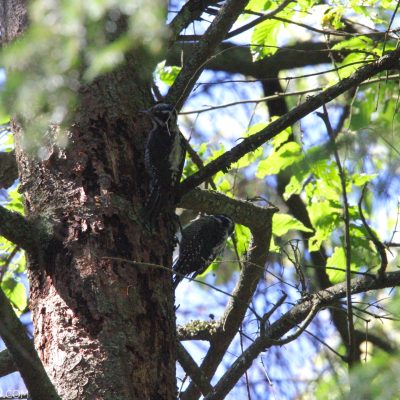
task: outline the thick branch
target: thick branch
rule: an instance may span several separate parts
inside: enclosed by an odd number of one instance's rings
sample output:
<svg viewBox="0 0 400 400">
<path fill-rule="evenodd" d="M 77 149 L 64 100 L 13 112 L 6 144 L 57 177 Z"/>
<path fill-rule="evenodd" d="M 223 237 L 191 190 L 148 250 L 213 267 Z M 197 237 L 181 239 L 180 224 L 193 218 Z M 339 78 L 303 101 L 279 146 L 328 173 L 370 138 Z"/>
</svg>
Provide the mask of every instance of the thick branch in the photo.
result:
<svg viewBox="0 0 400 400">
<path fill-rule="evenodd" d="M 224 399 L 240 378 L 251 365 L 254 360 L 262 352 L 273 345 L 273 341 L 279 339 L 293 328 L 305 320 L 315 306 L 315 302 L 319 302 L 319 307 L 325 307 L 346 296 L 346 283 L 341 283 L 330 288 L 318 291 L 313 295 L 313 299 L 305 301 L 295 306 L 278 320 L 272 324 L 263 337 L 259 337 L 242 353 L 214 387 L 214 391 L 204 398 L 210 400 Z M 351 294 L 363 293 L 368 291 L 397 286 L 400 286 L 400 272 L 393 272 L 387 274 L 383 280 L 379 280 L 369 276 L 365 276 L 351 280 Z"/>
<path fill-rule="evenodd" d="M 202 393 L 206 394 L 213 390 L 211 385 L 204 376 L 201 370 L 197 365 L 191 356 L 180 342 L 178 340 L 177 347 L 177 358 L 182 367 L 185 371 L 187 375 L 189 375 L 191 379 Z"/>
<path fill-rule="evenodd" d="M 33 223 L 31 223 L 25 219 L 22 215 L 8 210 L 4 207 L 0 205 L 0 235 L 5 237 L 8 240 L 18 245 L 25 250 L 29 252 L 34 252 L 38 250 L 38 245 L 40 242 L 38 239 L 38 231 Z"/>
<path fill-rule="evenodd" d="M 277 71 L 286 70 L 333 62 L 330 57 L 334 57 L 335 61 L 340 61 L 348 52 L 347 50 L 337 51 L 331 50 L 328 52 L 326 48 L 326 43 L 316 42 L 301 42 L 293 45 L 280 48 L 274 55 L 255 62 L 253 61 L 249 46 L 239 46 L 232 43 L 222 43 L 215 52 L 216 56 L 207 61 L 206 68 L 212 70 L 245 75 L 246 76 L 252 76 L 260 79 L 275 75 Z M 184 62 L 194 56 L 195 46 L 191 43 L 179 43 L 170 50 L 167 59 L 167 65 L 182 65 L 182 53 Z"/>
<path fill-rule="evenodd" d="M 17 165 L 14 152 L 0 152 L 0 188 L 7 188 L 11 186 L 18 177 L 18 172 Z"/>
<path fill-rule="evenodd" d="M 9 350 L 16 365 L 25 383 L 32 398 L 36 400 L 45 399 L 60 399 L 51 383 L 37 354 L 32 342 L 28 337 L 23 326 L 15 314 L 7 298 L 2 290 L 0 290 L 0 335 Z"/>
<path fill-rule="evenodd" d="M 315 110 L 369 78 L 380 72 L 390 69 L 399 67 L 400 47 L 394 51 L 386 55 L 378 60 L 358 69 L 354 74 L 322 92 L 321 94 L 315 96 L 311 96 L 303 103 L 293 109 L 278 119 L 270 123 L 266 128 L 246 139 L 236 146 L 205 166 L 203 169 L 192 175 L 181 184 L 179 190 L 179 194 L 182 195 L 188 192 L 219 171 L 224 171 L 228 169 L 232 163 L 237 161 L 246 154 L 253 151 L 288 127 Z"/>
<path fill-rule="evenodd" d="M 204 68 L 206 62 L 214 53 L 219 44 L 224 38 L 247 4 L 249 0 L 227 0 L 222 7 L 220 11 L 204 34 L 202 40 L 197 44 L 192 58 L 188 59 L 169 91 L 166 98 L 167 102 L 175 105 L 179 110 L 191 91 Z"/>
<path fill-rule="evenodd" d="M 225 213 L 233 218 L 236 223 L 249 227 L 251 229 L 262 226 L 278 209 L 274 207 L 269 207 L 267 208 L 258 206 L 250 202 L 231 198 L 219 192 L 208 190 L 204 190 L 197 188 L 182 197 L 177 207 L 187 208 L 199 212 L 203 212 L 211 214 Z"/>
<path fill-rule="evenodd" d="M 249 248 L 248 258 L 244 264 L 239 280 L 229 300 L 224 314 L 218 323 L 217 328 L 210 341 L 210 347 L 200 368 L 209 381 L 213 376 L 233 339 L 239 329 L 259 281 L 264 276 L 264 266 L 267 260 L 272 229 L 272 216 L 278 210 L 272 207 L 268 208 L 257 207 L 253 204 L 227 198 L 223 195 L 213 192 L 196 190 L 193 194 L 189 194 L 182 199 L 182 203 L 190 204 L 192 209 L 197 204 L 197 208 L 207 212 L 220 212 L 219 208 L 230 211 L 233 207 L 233 213 L 228 213 L 237 222 L 249 226 L 253 236 L 253 240 Z M 195 384 L 191 383 L 186 391 L 182 394 L 181 399 L 192 399 L 200 397 L 200 393 Z M 190 196 L 194 200 L 203 200 L 190 203 Z"/>
<path fill-rule="evenodd" d="M 9 350 L 6 349 L 0 352 L 0 377 L 2 377 L 17 371 L 18 370 L 10 353 Z"/>
</svg>

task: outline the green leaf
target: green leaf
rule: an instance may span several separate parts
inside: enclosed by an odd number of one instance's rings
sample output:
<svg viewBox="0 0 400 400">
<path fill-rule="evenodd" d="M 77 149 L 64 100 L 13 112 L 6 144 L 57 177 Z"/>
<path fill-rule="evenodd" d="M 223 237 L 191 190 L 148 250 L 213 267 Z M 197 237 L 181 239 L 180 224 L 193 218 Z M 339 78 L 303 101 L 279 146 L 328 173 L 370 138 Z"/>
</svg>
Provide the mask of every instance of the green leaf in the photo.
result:
<svg viewBox="0 0 400 400">
<path fill-rule="evenodd" d="M 328 239 L 341 220 L 342 209 L 340 203 L 336 203 L 329 200 L 322 200 L 314 199 L 307 207 L 308 212 L 313 226 L 315 230 L 315 233 L 309 241 L 309 251 L 317 251 L 324 240 Z"/>
<path fill-rule="evenodd" d="M 89 82 L 99 75 L 110 71 L 119 65 L 124 61 L 124 55 L 131 45 L 131 40 L 126 36 L 125 36 L 100 49 L 93 49 L 89 52 L 89 56 L 91 60 L 89 68 L 85 71 L 84 78 Z"/>
<path fill-rule="evenodd" d="M 276 243 L 273 236 L 271 238 L 271 242 L 269 250 L 271 253 L 275 253 L 279 254 L 281 253 L 281 249 Z"/>
<path fill-rule="evenodd" d="M 282 131 L 270 141 L 274 149 L 277 149 L 284 143 L 288 140 L 290 135 L 292 134 L 292 130 L 290 126 Z M 279 118 L 275 116 L 271 118 L 271 122 Z"/>
<path fill-rule="evenodd" d="M 16 189 L 10 190 L 8 191 L 9 201 L 6 205 L 6 208 L 12 211 L 18 212 L 19 213 L 23 215 L 24 213 L 24 208 L 22 199 L 22 195 L 18 190 L 18 188 L 14 188 Z"/>
<path fill-rule="evenodd" d="M 344 249 L 343 247 L 335 247 L 333 254 L 327 259 L 326 267 L 328 267 L 326 271 L 329 277 L 330 281 L 334 284 L 344 281 L 346 277 L 346 272 L 345 274 L 346 266 L 346 259 Z M 333 270 L 335 269 L 329 269 L 330 267 L 343 269 L 343 271 Z"/>
<path fill-rule="evenodd" d="M 263 178 L 268 175 L 276 174 L 285 169 L 289 166 L 296 162 L 300 160 L 304 157 L 301 151 L 300 145 L 294 142 L 288 142 L 280 147 L 276 152 L 274 152 L 268 157 L 260 162 L 257 169 L 256 176 L 259 178 Z"/>
<path fill-rule="evenodd" d="M 260 147 L 255 150 L 251 152 L 246 154 L 237 162 L 233 164 L 232 164 L 231 168 L 235 168 L 239 169 L 244 168 L 258 161 L 263 155 L 263 149 L 264 148 Z"/>
<path fill-rule="evenodd" d="M 286 201 L 293 195 L 297 194 L 298 196 L 300 194 L 303 188 L 303 181 L 305 176 L 304 171 L 296 171 L 295 175 L 292 175 L 289 182 L 286 187 L 284 192 L 283 197 Z"/>
<path fill-rule="evenodd" d="M 335 44 L 332 48 L 334 50 L 350 49 L 353 50 L 373 50 L 374 46 L 374 43 L 372 39 L 366 36 L 360 36 L 358 37 L 354 37 L 340 42 Z"/>
<path fill-rule="evenodd" d="M 226 194 L 230 194 L 231 192 L 232 187 L 231 184 L 228 179 L 224 178 L 219 182 L 218 182 L 216 186 L 217 186 L 218 191 L 222 192 Z"/>
<path fill-rule="evenodd" d="M 246 132 L 245 137 L 247 137 L 259 132 L 265 128 L 267 125 L 268 127 L 268 123 L 264 122 L 259 122 L 261 123 L 254 124 L 249 127 Z"/>
<path fill-rule="evenodd" d="M 352 53 L 346 56 L 341 64 L 345 68 L 341 68 L 338 72 L 340 79 L 342 79 L 349 76 L 357 70 L 362 64 L 362 63 L 367 61 L 370 57 L 367 57 L 366 54 L 357 52 L 358 53 Z"/>
<path fill-rule="evenodd" d="M 176 78 L 180 72 L 182 68 L 177 66 L 163 66 L 159 68 L 158 67 L 156 72 L 157 72 L 162 82 L 169 86 L 172 86 Z"/>
<path fill-rule="evenodd" d="M 252 45 L 251 49 L 253 57 L 253 61 L 257 61 L 262 59 L 267 56 L 273 55 L 278 49 L 277 44 L 277 38 L 280 30 L 283 26 L 283 22 L 274 19 L 270 19 L 263 22 L 255 27 L 253 32 L 251 41 Z"/>
<path fill-rule="evenodd" d="M 266 11 L 270 9 L 272 5 L 273 4 L 271 0 L 250 0 L 246 8 L 248 10 L 250 10 L 256 12 Z"/>
<path fill-rule="evenodd" d="M 380 174 L 371 174 L 362 173 L 358 174 L 353 174 L 351 177 L 352 184 L 359 187 L 363 186 L 367 183 L 371 181 L 376 178 Z"/>
<path fill-rule="evenodd" d="M 27 295 L 26 290 L 24 285 L 13 278 L 9 277 L 7 279 L 3 279 L 2 284 L 1 282 L 1 287 L 5 294 L 12 304 L 18 311 L 22 312 L 26 308 L 27 304 Z"/>
<path fill-rule="evenodd" d="M 273 223 L 272 230 L 273 234 L 279 237 L 283 236 L 290 230 L 296 230 L 306 232 L 313 232 L 313 230 L 307 227 L 302 223 L 291 215 L 282 213 L 277 213 L 279 214 L 274 214 L 273 219 Z"/>
<path fill-rule="evenodd" d="M 245 254 L 248 250 L 251 238 L 251 234 L 250 229 L 242 225 L 236 224 L 235 227 L 235 234 L 237 245 L 239 255 L 240 254 Z"/>
</svg>

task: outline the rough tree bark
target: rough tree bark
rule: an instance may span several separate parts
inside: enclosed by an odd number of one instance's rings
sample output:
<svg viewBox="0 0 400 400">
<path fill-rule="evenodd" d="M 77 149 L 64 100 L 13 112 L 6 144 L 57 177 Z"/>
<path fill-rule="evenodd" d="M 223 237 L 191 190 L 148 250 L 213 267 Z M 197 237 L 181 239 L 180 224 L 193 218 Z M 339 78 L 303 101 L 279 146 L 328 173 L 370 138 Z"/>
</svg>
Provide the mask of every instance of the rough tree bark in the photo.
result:
<svg viewBox="0 0 400 400">
<path fill-rule="evenodd" d="M 173 237 L 167 217 L 159 221 L 157 232 L 153 233 L 143 227 L 139 217 L 141 206 L 147 193 L 147 180 L 143 164 L 143 150 L 146 131 L 150 128 L 149 122 L 137 112 L 151 105 L 150 83 L 139 74 L 135 58 L 131 54 L 122 67 L 79 91 L 79 105 L 74 113 L 73 122 L 68 131 L 68 146 L 64 149 L 57 146 L 56 137 L 60 128 L 56 126 L 51 127 L 45 136 L 40 153 L 46 155 L 41 159 L 24 149 L 23 133 L 18 123 L 13 123 L 16 145 L 16 153 L 27 218 L 38 223 L 43 231 L 54 239 L 41 242 L 37 251 L 29 253 L 30 304 L 33 314 L 35 346 L 55 387 L 62 399 L 171 399 L 176 397 L 175 372 L 175 321 L 171 275 L 168 271 L 143 265 L 136 266 L 113 260 L 108 257 L 151 263 L 171 267 Z M 10 1 L 2 6 L 1 23 L 5 39 L 11 40 L 23 30 L 26 20 L 22 1 Z"/>
</svg>

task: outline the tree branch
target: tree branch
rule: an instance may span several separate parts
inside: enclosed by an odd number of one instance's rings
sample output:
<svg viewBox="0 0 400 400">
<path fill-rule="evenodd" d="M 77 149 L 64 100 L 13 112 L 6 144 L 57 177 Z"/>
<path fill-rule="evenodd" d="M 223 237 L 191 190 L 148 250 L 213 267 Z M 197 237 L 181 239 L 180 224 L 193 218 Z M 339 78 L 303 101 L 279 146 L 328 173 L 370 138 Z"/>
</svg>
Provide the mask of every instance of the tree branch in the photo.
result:
<svg viewBox="0 0 400 400">
<path fill-rule="evenodd" d="M 48 377 L 40 360 L 31 340 L 28 338 L 24 327 L 15 314 L 7 298 L 2 290 L 0 290 L 0 335 L 9 350 L 16 365 L 27 387 L 29 392 L 33 399 L 60 399 Z"/>
<path fill-rule="evenodd" d="M 218 46 L 241 13 L 249 0 L 227 0 L 222 7 L 220 11 L 204 34 L 202 39 L 195 47 L 194 53 L 192 58 L 188 59 L 186 63 L 183 67 L 169 91 L 166 97 L 167 102 L 174 105 L 179 110 L 191 91 L 204 68 L 206 62 L 211 57 Z"/>
<path fill-rule="evenodd" d="M 22 215 L 8 210 L 4 207 L 0 205 L 0 235 L 19 246 L 28 252 L 34 252 L 38 251 L 40 244 L 38 230 L 34 224 L 25 219 Z"/>
<path fill-rule="evenodd" d="M 345 282 L 319 291 L 314 294 L 312 300 L 307 300 L 295 306 L 270 326 L 265 335 L 256 339 L 236 360 L 215 386 L 213 392 L 206 396 L 204 400 L 211 400 L 224 399 L 240 378 L 251 365 L 261 352 L 272 346 L 274 341 L 280 338 L 307 318 L 317 301 L 319 308 L 325 307 L 338 300 L 346 297 L 347 288 Z M 400 285 L 400 272 L 387 273 L 383 280 L 374 278 L 367 276 L 356 278 L 351 281 L 351 294 L 363 293 L 368 291 L 392 287 Z"/>
<path fill-rule="evenodd" d="M 346 298 L 347 304 L 348 332 L 348 363 L 350 367 L 353 365 L 356 360 L 354 325 L 351 292 L 350 294 L 351 286 L 351 255 L 350 222 L 349 205 L 346 187 L 346 173 L 341 162 L 335 139 L 335 135 L 330 122 L 326 106 L 323 104 L 323 113 L 316 113 L 323 121 L 326 127 L 332 147 L 335 160 L 338 170 L 339 177 L 341 185 L 344 209 L 344 213 L 343 216 L 345 228 L 344 241 L 346 265 L 346 276 L 347 294 Z"/>
<path fill-rule="evenodd" d="M 177 345 L 177 358 L 182 367 L 197 387 L 201 392 L 202 394 L 206 394 L 212 391 L 212 386 L 204 376 L 201 370 L 197 365 L 191 356 L 180 342 L 178 340 Z"/>
<path fill-rule="evenodd" d="M 210 341 L 214 333 L 215 333 L 219 326 L 216 321 L 204 321 L 194 320 L 196 321 L 191 321 L 186 324 L 182 326 L 177 326 L 177 336 L 180 341 L 191 340 L 199 340 Z"/>
<path fill-rule="evenodd" d="M 0 377 L 2 377 L 12 373 L 18 371 L 17 366 L 16 366 L 12 357 L 8 349 L 6 349 L 0 352 Z"/>
<path fill-rule="evenodd" d="M 14 152 L 0 152 L 0 188 L 7 188 L 11 186 L 18 177 L 18 172 L 17 165 Z"/>
<path fill-rule="evenodd" d="M 378 60 L 358 69 L 354 74 L 347 78 L 330 87 L 317 96 L 309 97 L 306 101 L 271 123 L 264 129 L 248 138 L 244 139 L 241 143 L 236 146 L 208 164 L 201 170 L 192 175 L 182 182 L 179 188 L 179 195 L 181 196 L 194 188 L 219 171 L 226 171 L 232 163 L 237 161 L 246 154 L 253 151 L 288 127 L 318 108 L 369 78 L 380 72 L 393 68 L 399 68 L 400 47 L 394 51 L 389 53 Z"/>
<path fill-rule="evenodd" d="M 388 263 L 388 261 L 384 244 L 378 239 L 376 235 L 369 226 L 364 216 L 362 208 L 362 204 L 365 193 L 367 187 L 366 184 L 363 188 L 358 204 L 358 208 L 361 220 L 363 224 L 381 259 L 381 265 L 378 272 L 379 276 L 383 276 L 386 270 Z"/>
<path fill-rule="evenodd" d="M 178 207 L 190 209 L 197 212 L 203 212 L 211 214 L 224 213 L 232 217 L 235 222 L 253 229 L 256 227 L 262 228 L 266 221 L 270 220 L 273 214 L 279 210 L 275 207 L 261 207 L 250 202 L 231 198 L 219 192 L 210 190 L 204 190 L 197 188 L 192 191 L 181 198 Z"/>
<path fill-rule="evenodd" d="M 195 190 L 183 198 L 181 202 L 190 208 L 210 212 L 225 212 L 229 215 L 238 223 L 248 226 L 251 231 L 253 238 L 247 258 L 240 275 L 239 280 L 227 304 L 224 314 L 218 322 L 215 331 L 210 339 L 210 347 L 200 367 L 209 382 L 215 373 L 235 335 L 239 329 L 259 281 L 264 276 L 264 269 L 267 259 L 272 231 L 272 216 L 278 210 L 273 207 L 263 208 L 250 203 L 228 198 L 222 194 L 210 191 Z M 183 400 L 198 398 L 200 393 L 195 384 L 191 383 L 187 389 L 181 396 Z"/>
<path fill-rule="evenodd" d="M 239 74 L 261 78 L 275 75 L 277 71 L 298 68 L 326 63 L 331 63 L 330 54 L 335 57 L 335 61 L 340 61 L 350 52 L 344 49 L 340 51 L 326 50 L 326 43 L 318 42 L 300 42 L 293 45 L 279 48 L 277 52 L 271 56 L 254 62 L 251 54 L 249 45 L 239 46 L 232 43 L 222 43 L 215 52 L 216 56 L 207 60 L 206 68 L 211 70 Z M 184 61 L 193 58 L 196 49 L 195 45 L 187 43 L 180 43 L 176 45 L 168 52 L 167 65 L 182 65 L 182 53 Z M 337 42 L 331 41 L 332 46 Z"/>
<path fill-rule="evenodd" d="M 279 6 L 268 13 L 262 15 L 258 18 L 243 26 L 233 31 L 228 33 L 225 39 L 228 39 L 238 35 L 252 28 L 265 21 L 266 20 L 271 19 L 277 14 L 286 8 L 286 6 L 290 4 L 292 2 L 294 2 L 294 0 L 284 0 Z"/>
<path fill-rule="evenodd" d="M 200 18 L 201 14 L 206 10 L 208 6 L 219 3 L 219 0 L 189 0 L 183 6 L 178 13 L 173 19 L 168 26 L 169 26 L 171 32 L 171 36 L 169 42 L 170 47 L 175 41 L 180 32 L 189 26 L 189 24 L 195 20 Z"/>
</svg>

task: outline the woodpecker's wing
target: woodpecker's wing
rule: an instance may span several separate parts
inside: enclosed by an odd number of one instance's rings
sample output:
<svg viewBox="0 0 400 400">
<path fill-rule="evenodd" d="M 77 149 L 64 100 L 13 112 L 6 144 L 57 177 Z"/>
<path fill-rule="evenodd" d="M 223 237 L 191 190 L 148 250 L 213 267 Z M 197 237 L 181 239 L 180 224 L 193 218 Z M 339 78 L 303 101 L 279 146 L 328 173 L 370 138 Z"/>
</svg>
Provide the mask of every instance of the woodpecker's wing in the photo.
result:
<svg viewBox="0 0 400 400">
<path fill-rule="evenodd" d="M 194 278 L 205 271 L 211 263 L 221 252 L 224 249 L 226 240 L 230 232 L 215 216 L 203 216 L 186 226 L 182 232 L 182 239 L 180 245 L 180 249 L 179 256 L 173 267 L 175 271 L 182 275 L 190 276 Z M 184 278 L 176 274 L 174 282 L 175 287 Z"/>
</svg>

